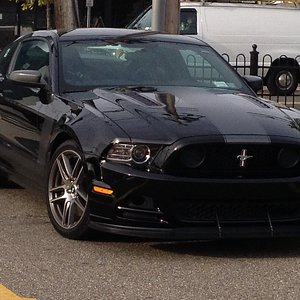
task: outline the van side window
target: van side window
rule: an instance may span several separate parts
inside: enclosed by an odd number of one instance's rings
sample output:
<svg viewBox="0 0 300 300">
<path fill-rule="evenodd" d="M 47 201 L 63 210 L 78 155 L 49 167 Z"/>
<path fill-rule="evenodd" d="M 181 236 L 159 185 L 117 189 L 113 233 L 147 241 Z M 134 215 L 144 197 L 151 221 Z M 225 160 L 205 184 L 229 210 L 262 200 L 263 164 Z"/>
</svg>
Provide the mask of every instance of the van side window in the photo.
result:
<svg viewBox="0 0 300 300">
<path fill-rule="evenodd" d="M 197 33 L 197 11 L 194 9 L 181 9 L 180 14 L 180 34 L 185 35 L 196 35 Z"/>
</svg>

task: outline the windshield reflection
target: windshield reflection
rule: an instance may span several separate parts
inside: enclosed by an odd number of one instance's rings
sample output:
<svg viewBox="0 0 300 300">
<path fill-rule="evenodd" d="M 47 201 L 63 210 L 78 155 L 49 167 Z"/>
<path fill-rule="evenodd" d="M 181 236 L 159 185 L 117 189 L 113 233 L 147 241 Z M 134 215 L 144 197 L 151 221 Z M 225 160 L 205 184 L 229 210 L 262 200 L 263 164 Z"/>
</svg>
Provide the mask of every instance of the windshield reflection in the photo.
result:
<svg viewBox="0 0 300 300">
<path fill-rule="evenodd" d="M 210 47 L 197 45 L 166 42 L 133 41 L 114 44 L 108 44 L 104 42 L 94 41 L 79 41 L 70 43 L 61 43 L 61 49 L 62 61 L 60 74 L 63 92 L 92 89 L 97 87 L 144 86 L 185 86 L 235 90 L 242 90 L 246 88 L 242 81 L 234 71 L 230 68 L 222 58 L 213 51 Z"/>
</svg>

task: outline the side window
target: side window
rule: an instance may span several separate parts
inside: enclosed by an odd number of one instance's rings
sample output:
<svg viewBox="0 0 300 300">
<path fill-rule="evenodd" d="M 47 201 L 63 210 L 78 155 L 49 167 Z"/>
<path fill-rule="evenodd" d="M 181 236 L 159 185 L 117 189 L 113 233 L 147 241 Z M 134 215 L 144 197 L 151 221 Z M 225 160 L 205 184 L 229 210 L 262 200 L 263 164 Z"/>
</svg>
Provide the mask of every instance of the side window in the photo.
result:
<svg viewBox="0 0 300 300">
<path fill-rule="evenodd" d="M 33 40 L 35 41 L 27 41 L 23 43 L 22 44 L 17 57 L 15 63 L 13 70 L 38 70 L 43 67 L 49 65 L 49 48 L 47 43 L 43 41 L 37 40 Z"/>
<path fill-rule="evenodd" d="M 133 26 L 134 29 L 149 30 L 151 30 L 152 16 L 152 9 L 149 9 Z"/>
<path fill-rule="evenodd" d="M 181 9 L 180 14 L 180 34 L 185 35 L 196 35 L 197 33 L 197 11 L 194 9 Z"/>
<path fill-rule="evenodd" d="M 11 71 L 18 70 L 36 70 L 40 71 L 44 80 L 48 83 L 49 75 L 49 47 L 47 42 L 39 40 L 34 40 L 30 41 L 26 41 L 22 43 L 14 65 Z"/>
</svg>

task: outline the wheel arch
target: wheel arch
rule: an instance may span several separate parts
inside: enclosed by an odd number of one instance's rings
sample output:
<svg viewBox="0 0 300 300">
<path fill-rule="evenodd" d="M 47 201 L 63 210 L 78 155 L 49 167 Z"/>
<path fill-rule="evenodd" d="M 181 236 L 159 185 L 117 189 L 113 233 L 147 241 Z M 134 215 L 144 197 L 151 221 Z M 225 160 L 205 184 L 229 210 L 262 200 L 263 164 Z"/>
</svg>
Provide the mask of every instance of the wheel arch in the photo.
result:
<svg viewBox="0 0 300 300">
<path fill-rule="evenodd" d="M 79 140 L 75 135 L 65 131 L 64 132 L 60 132 L 53 140 L 49 148 L 49 153 L 48 151 L 49 159 L 50 160 L 51 160 L 55 152 L 60 146 L 61 145 L 67 141 L 74 141 L 80 148 L 82 152 L 85 156 L 85 158 L 90 176 L 91 176 L 91 178 L 99 177 L 100 176 L 100 172 L 99 159 L 95 156 L 90 155 L 86 155 L 83 150 L 82 146 Z"/>
<path fill-rule="evenodd" d="M 74 140 L 74 137 L 70 134 L 66 132 L 61 132 L 55 137 L 50 146 L 49 153 L 49 158 L 51 159 L 54 153 L 59 146 L 68 140 Z M 75 141 L 77 142 L 76 139 Z"/>
</svg>

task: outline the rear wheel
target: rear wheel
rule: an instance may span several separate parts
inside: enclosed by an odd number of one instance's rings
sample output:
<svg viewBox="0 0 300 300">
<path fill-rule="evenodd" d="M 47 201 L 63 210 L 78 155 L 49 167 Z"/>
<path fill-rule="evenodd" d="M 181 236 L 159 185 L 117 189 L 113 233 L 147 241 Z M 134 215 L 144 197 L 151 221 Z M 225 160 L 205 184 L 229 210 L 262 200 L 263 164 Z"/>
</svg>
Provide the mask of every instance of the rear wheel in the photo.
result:
<svg viewBox="0 0 300 300">
<path fill-rule="evenodd" d="M 290 67 L 275 67 L 277 68 L 272 68 L 271 67 L 270 72 L 268 77 L 267 86 L 269 90 L 272 95 L 292 95 L 295 91 L 297 88 L 299 80 L 298 70 L 294 68 Z"/>
<path fill-rule="evenodd" d="M 49 217 L 55 229 L 63 236 L 72 239 L 80 239 L 84 237 L 88 230 L 89 212 L 88 194 L 89 184 L 87 169 L 83 157 L 83 155 L 78 145 L 72 141 L 67 141 L 56 150 L 51 161 L 48 177 L 48 198 L 47 205 Z"/>
</svg>

